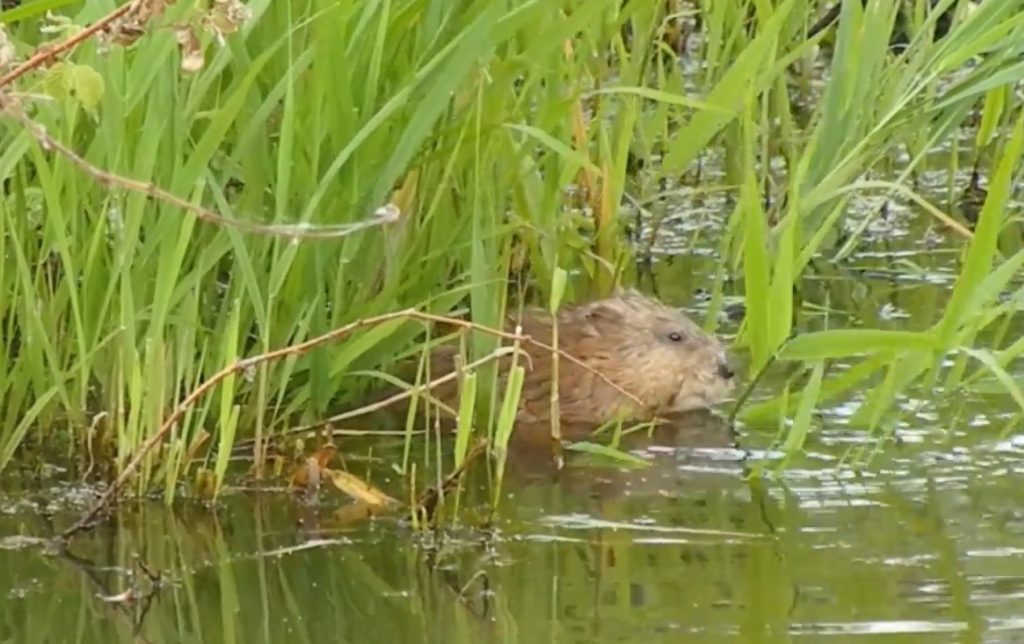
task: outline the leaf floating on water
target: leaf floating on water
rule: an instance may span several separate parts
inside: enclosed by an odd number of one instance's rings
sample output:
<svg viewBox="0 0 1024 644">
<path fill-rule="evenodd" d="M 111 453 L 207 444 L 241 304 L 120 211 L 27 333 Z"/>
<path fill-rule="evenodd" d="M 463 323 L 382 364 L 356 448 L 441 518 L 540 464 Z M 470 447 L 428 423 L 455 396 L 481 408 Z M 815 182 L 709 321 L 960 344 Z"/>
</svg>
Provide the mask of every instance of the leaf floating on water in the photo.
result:
<svg viewBox="0 0 1024 644">
<path fill-rule="evenodd" d="M 338 470 L 329 470 L 325 468 L 325 472 L 331 479 L 338 489 L 359 501 L 371 506 L 380 507 L 397 504 L 397 501 L 386 494 L 350 473 Z"/>
<path fill-rule="evenodd" d="M 356 501 L 342 507 L 333 515 L 338 525 L 345 526 L 365 521 L 377 515 L 382 508 L 362 501 Z"/>
</svg>

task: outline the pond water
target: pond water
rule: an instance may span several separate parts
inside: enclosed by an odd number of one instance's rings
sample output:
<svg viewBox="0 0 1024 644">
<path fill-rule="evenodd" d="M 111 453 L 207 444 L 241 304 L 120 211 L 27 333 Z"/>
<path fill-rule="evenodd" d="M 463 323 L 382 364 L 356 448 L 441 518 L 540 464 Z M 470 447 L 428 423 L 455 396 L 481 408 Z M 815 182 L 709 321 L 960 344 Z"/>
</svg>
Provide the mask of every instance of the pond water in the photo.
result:
<svg viewBox="0 0 1024 644">
<path fill-rule="evenodd" d="M 235 492 L 214 509 L 185 504 L 169 511 L 155 502 L 120 514 L 117 523 L 76 539 L 67 557 L 20 549 L 0 549 L 0 642 L 254 642 L 535 641 L 584 642 L 716 641 L 849 640 L 856 636 L 887 635 L 893 641 L 1019 641 L 1024 634 L 1024 490 L 1019 484 L 1024 448 L 981 431 L 948 435 L 939 427 L 907 430 L 907 439 L 858 471 L 837 468 L 836 459 L 860 438 L 838 426 L 823 430 L 780 481 L 763 484 L 743 478 L 744 458 L 758 457 L 756 436 L 733 433 L 711 416 L 650 438 L 639 437 L 629 447 L 653 463 L 642 471 L 574 462 L 558 476 L 527 456 L 514 459 L 499 513 L 484 530 L 486 515 L 425 538 L 393 518 L 351 525 L 340 518 L 345 502 L 327 494 L 315 508 L 301 505 L 282 492 Z M 58 487 L 6 498 L 0 532 L 45 535 L 50 529 L 46 508 L 74 506 L 74 489 Z M 163 575 L 163 586 L 154 596 L 123 603 L 118 596 L 132 588 L 144 596 L 152 585 L 144 570 Z M 469 494 L 467 517 L 479 506 Z"/>
<path fill-rule="evenodd" d="M 896 437 L 867 462 L 850 460 L 851 450 L 870 453 L 875 445 L 865 433 L 849 426 L 850 400 L 822 408 L 804 454 L 793 458 L 784 474 L 760 480 L 745 476 L 752 463 L 775 460 L 771 433 L 752 427 L 729 428 L 717 414 L 694 414 L 650 437 L 633 434 L 625 447 L 652 464 L 637 470 L 576 453 L 558 474 L 531 450 L 513 453 L 497 514 L 488 515 L 482 468 L 469 477 L 459 524 L 425 536 L 394 517 L 359 523 L 343 520 L 347 500 L 326 492 L 315 507 L 300 503 L 282 489 L 234 489 L 215 506 L 183 502 L 168 510 L 156 501 L 124 508 L 115 522 L 75 538 L 67 555 L 20 547 L 10 538 L 0 541 L 0 642 L 508 642 L 799 641 L 1024 642 L 1024 440 L 1007 421 L 1014 411 L 1003 399 L 979 396 L 902 401 Z M 949 290 L 959 241 L 933 230 L 923 214 L 893 204 L 887 217 L 869 227 L 869 242 L 842 264 L 824 262 L 808 273 L 804 301 L 831 307 L 833 320 L 871 326 L 915 329 L 932 322 Z M 53 470 L 29 475 L 10 472 L 0 499 L 0 536 L 52 534 L 91 498 Z M 654 270 L 663 299 L 693 305 L 693 292 L 708 287 L 713 262 L 705 246 L 684 242 L 698 229 L 679 225 L 666 244 L 678 254 L 660 255 Z M 399 494 L 388 468 L 402 457 L 395 441 L 375 440 L 371 468 L 380 487 Z M 720 227 L 727 207 L 705 202 L 703 215 L 685 219 L 708 231 Z M 365 453 L 371 445 L 362 439 L 340 443 L 344 454 Z M 783 372 L 764 381 L 765 394 L 782 385 Z"/>
</svg>

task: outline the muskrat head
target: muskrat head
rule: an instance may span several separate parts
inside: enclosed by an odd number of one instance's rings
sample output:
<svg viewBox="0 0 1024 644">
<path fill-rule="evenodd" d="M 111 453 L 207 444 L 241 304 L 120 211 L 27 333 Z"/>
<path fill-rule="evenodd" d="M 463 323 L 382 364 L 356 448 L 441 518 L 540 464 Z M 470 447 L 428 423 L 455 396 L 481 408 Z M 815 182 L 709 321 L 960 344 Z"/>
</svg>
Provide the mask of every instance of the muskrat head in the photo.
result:
<svg viewBox="0 0 1024 644">
<path fill-rule="evenodd" d="M 724 400 L 734 386 L 734 373 L 723 347 L 716 338 L 705 332 L 681 311 L 668 307 L 633 290 L 625 290 L 612 297 L 566 311 L 560 318 L 560 328 L 565 330 L 563 347 L 592 368 L 598 370 L 642 402 L 644 406 L 637 408 L 636 402 L 599 385 L 593 393 L 594 397 L 611 396 L 618 399 L 616 407 L 634 418 L 704 408 Z"/>
</svg>

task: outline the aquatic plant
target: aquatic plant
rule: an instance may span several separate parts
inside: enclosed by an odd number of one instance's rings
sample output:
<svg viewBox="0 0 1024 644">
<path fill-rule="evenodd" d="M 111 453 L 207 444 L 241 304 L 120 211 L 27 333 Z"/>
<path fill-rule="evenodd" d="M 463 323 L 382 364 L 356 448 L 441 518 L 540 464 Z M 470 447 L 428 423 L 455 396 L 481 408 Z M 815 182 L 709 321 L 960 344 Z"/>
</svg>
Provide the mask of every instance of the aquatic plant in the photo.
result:
<svg viewBox="0 0 1024 644">
<path fill-rule="evenodd" d="M 714 328 L 728 275 L 740 278 L 747 313 L 735 346 L 750 353 L 748 381 L 780 361 L 796 364 L 785 392 L 759 392 L 737 412 L 749 423 L 781 422 L 785 447 L 800 449 L 818 402 L 872 386 L 856 417 L 867 428 L 891 426 L 895 398 L 914 386 L 949 394 L 989 373 L 1024 409 L 1024 397 L 1007 369 L 1024 344 L 977 345 L 979 331 L 1010 322 L 1017 296 L 1001 300 L 1023 258 L 1017 224 L 1006 209 L 1020 156 L 1022 111 L 1013 87 L 1023 76 L 1024 2 L 905 2 L 844 0 L 836 26 L 808 38 L 808 29 L 833 2 L 797 0 L 731 2 L 390 0 L 188 4 L 138 0 L 127 4 L 32 2 L 0 14 L 0 175 L 5 187 L 0 203 L 0 321 L 5 358 L 0 369 L 0 470 L 24 447 L 55 446 L 121 473 L 134 461 L 137 491 L 162 486 L 169 500 L 182 483 L 221 488 L 234 446 L 249 439 L 257 475 L 264 473 L 266 440 L 296 425 L 314 425 L 356 401 L 403 357 L 418 354 L 434 332 L 419 319 L 388 315 L 409 308 L 494 329 L 508 310 L 531 298 L 547 306 L 604 292 L 631 276 L 634 253 L 623 232 L 654 234 L 660 216 L 648 211 L 634 227 L 635 203 L 649 203 L 668 184 L 727 189 L 735 207 L 718 242 L 721 262 L 707 325 Z M 849 203 L 867 193 L 910 200 L 966 243 L 958 286 L 930 330 L 916 331 L 839 328 L 800 306 L 800 282 L 812 259 L 847 256 L 872 219 L 849 223 Z M 989 189 L 974 230 L 916 191 L 912 177 L 939 145 L 962 146 L 957 136 L 974 118 L 972 156 Z M 463 456 L 471 433 L 507 441 L 516 396 L 487 361 L 465 383 L 457 446 Z M 272 352 L 374 317 L 328 349 L 288 352 L 234 371 L 239 360 Z M 725 185 L 703 185 L 698 168 L 711 150 L 724 150 Z M 470 362 L 495 354 L 501 337 L 475 333 L 464 347 Z M 227 374 L 168 426 L 171 410 L 216 373 Z M 887 47 L 902 10 L 910 44 L 897 52 Z M 827 373 L 830 360 L 864 354 L 858 366 L 834 377 Z M 949 33 L 933 38 L 936 17 L 954 6 Z M 962 155 L 949 154 L 951 185 Z M 47 10 L 65 10 L 69 18 L 43 17 Z M 53 43 L 70 43 L 57 62 Z"/>
</svg>

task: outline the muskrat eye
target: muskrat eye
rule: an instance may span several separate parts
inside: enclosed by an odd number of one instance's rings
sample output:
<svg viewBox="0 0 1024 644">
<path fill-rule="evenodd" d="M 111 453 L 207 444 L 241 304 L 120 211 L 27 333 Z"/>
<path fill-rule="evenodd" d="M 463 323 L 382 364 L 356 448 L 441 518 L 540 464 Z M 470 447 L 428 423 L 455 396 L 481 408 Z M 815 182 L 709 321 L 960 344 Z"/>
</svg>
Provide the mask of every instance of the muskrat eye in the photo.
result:
<svg viewBox="0 0 1024 644">
<path fill-rule="evenodd" d="M 670 332 L 667 338 L 673 342 L 681 342 L 683 338 L 681 334 L 677 332 Z"/>
</svg>

